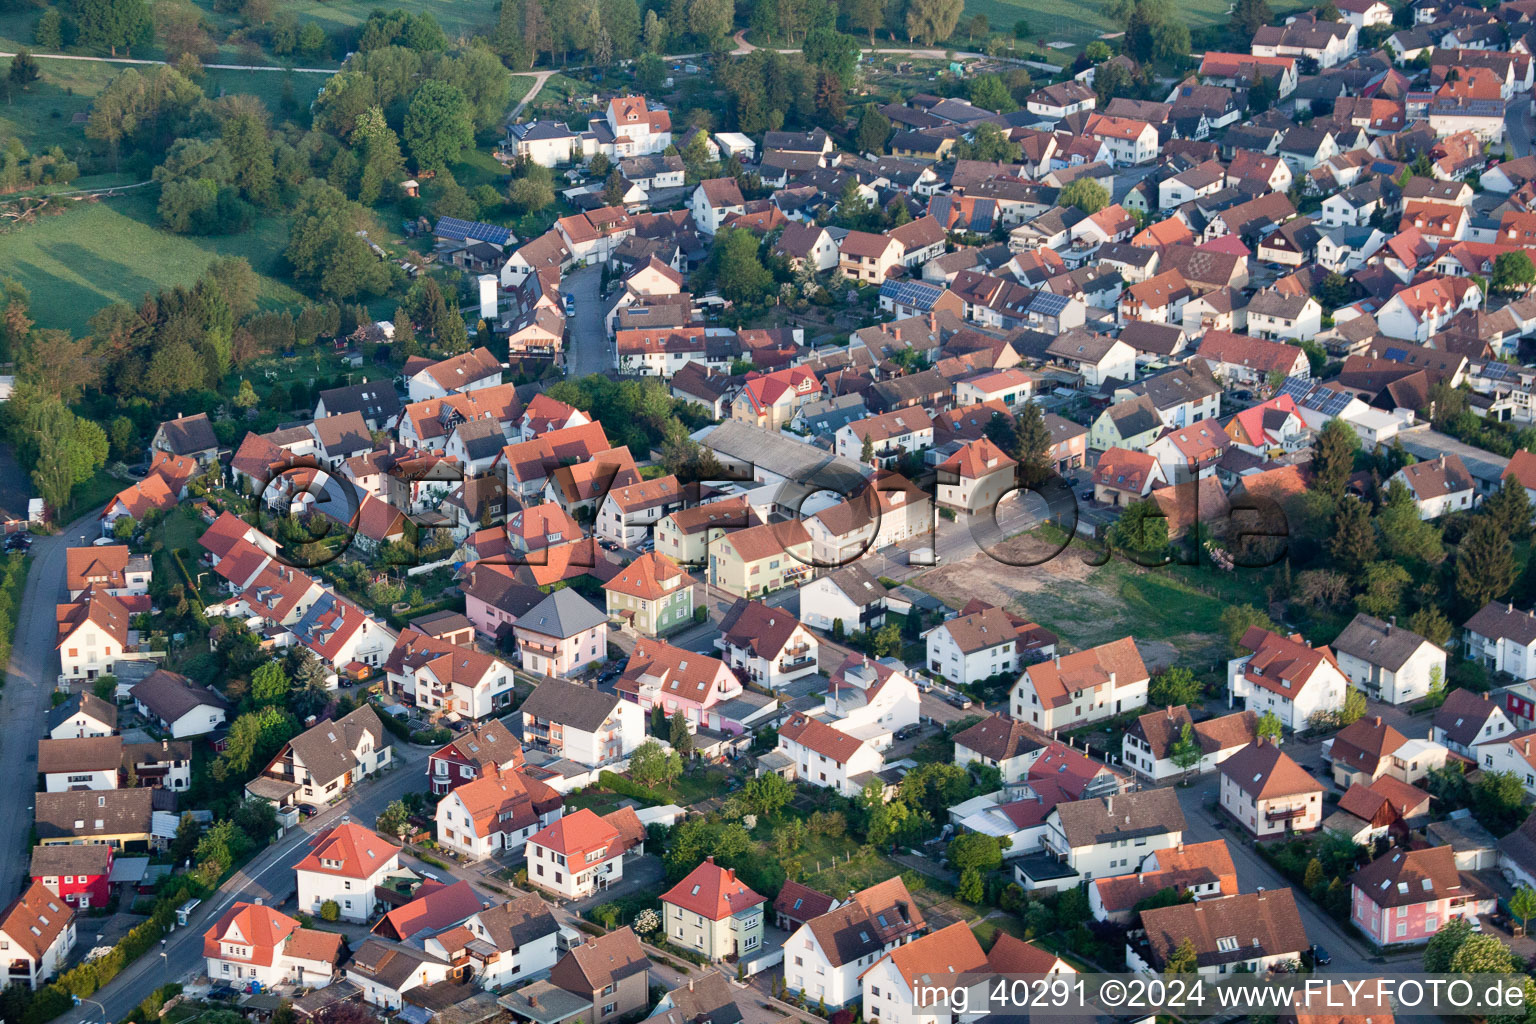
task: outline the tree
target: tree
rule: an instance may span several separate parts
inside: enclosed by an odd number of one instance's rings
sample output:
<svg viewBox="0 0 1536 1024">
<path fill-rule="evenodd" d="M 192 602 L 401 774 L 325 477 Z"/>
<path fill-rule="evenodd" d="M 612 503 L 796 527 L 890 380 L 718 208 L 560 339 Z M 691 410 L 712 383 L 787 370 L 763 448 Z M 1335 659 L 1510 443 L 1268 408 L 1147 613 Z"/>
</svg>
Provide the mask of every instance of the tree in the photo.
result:
<svg viewBox="0 0 1536 1024">
<path fill-rule="evenodd" d="M 1496 835 L 1503 835 L 1524 819 L 1525 815 L 1523 784 L 1519 776 L 1512 772 L 1483 770 L 1471 787 L 1470 795 L 1471 806 L 1474 814 L 1482 824 Z"/>
<path fill-rule="evenodd" d="M 956 891 L 957 897 L 966 902 L 974 905 L 981 903 L 985 896 L 985 888 L 981 873 L 975 868 L 967 868 L 961 872 Z"/>
<path fill-rule="evenodd" d="M 1203 687 L 1190 670 L 1181 666 L 1172 666 L 1152 679 L 1149 689 L 1148 702 L 1155 707 L 1189 706 L 1197 703 L 1202 697 Z"/>
<path fill-rule="evenodd" d="M 329 184 L 315 178 L 303 186 L 295 208 L 285 255 L 299 281 L 337 299 L 350 299 L 362 294 L 382 294 L 390 284 L 389 264 L 375 257 L 366 240 L 357 233 L 363 222 L 362 209 Z"/>
<path fill-rule="evenodd" d="M 1259 717 L 1256 728 L 1256 736 L 1260 739 L 1267 739 L 1271 742 L 1278 744 L 1283 734 L 1283 723 L 1277 714 L 1271 710 L 1267 710 Z"/>
<path fill-rule="evenodd" d="M 1232 30 L 1246 41 L 1250 41 L 1258 30 L 1274 21 L 1274 15 L 1266 0 L 1237 0 L 1233 7 L 1231 18 Z"/>
<path fill-rule="evenodd" d="M 905 12 L 905 24 L 909 41 L 920 42 L 925 46 L 930 46 L 942 39 L 948 38 L 955 29 L 964 7 L 963 0 L 908 0 Z"/>
<path fill-rule="evenodd" d="M 976 128 L 972 141 L 962 141 L 955 146 L 955 152 L 958 158 L 989 162 L 1000 161 L 1006 163 L 1018 162 L 1022 154 L 1022 144 L 1011 141 L 1005 133 L 996 125 L 989 122 L 983 122 Z"/>
<path fill-rule="evenodd" d="M 627 190 L 626 182 L 618 168 L 614 167 L 610 171 L 601 194 L 602 201 L 609 206 L 617 206 L 622 204 Z"/>
<path fill-rule="evenodd" d="M 1054 474 L 1055 461 L 1052 453 L 1053 443 L 1049 427 L 1045 423 L 1043 411 L 1038 402 L 1027 402 L 1015 418 L 1012 451 L 1019 464 L 1019 481 L 1023 487 L 1040 487 Z"/>
<path fill-rule="evenodd" d="M 1510 538 L 1500 531 L 1498 523 L 1491 517 L 1481 516 L 1476 518 L 1459 546 L 1456 562 L 1456 593 L 1472 609 L 1480 608 L 1491 600 L 1506 595 L 1517 577 Z"/>
<path fill-rule="evenodd" d="M 1507 294 L 1527 291 L 1536 281 L 1536 266 L 1524 250 L 1514 250 L 1499 254 L 1495 259 L 1490 282 L 1491 288 L 1495 291 Z"/>
<path fill-rule="evenodd" d="M 340 914 L 340 909 L 338 904 L 335 900 L 327 899 L 321 905 L 319 912 L 319 917 L 324 921 L 333 923 L 339 920 Z"/>
<path fill-rule="evenodd" d="M 1112 52 L 1108 44 L 1100 40 L 1092 40 L 1084 49 L 1084 55 L 1090 63 L 1096 65 L 1101 64 L 1111 58 Z"/>
<path fill-rule="evenodd" d="M 36 81 L 40 76 L 40 71 L 35 59 L 27 48 L 23 47 L 17 50 L 11 61 L 7 77 L 10 86 L 24 90 L 29 89 L 32 82 Z"/>
<path fill-rule="evenodd" d="M 1340 418 L 1336 417 L 1329 421 L 1319 433 L 1314 448 L 1313 473 L 1318 489 L 1334 499 L 1341 499 L 1349 476 L 1353 473 L 1355 452 L 1359 447 L 1358 437 L 1350 426 Z"/>
<path fill-rule="evenodd" d="M 513 180 L 509 186 L 508 197 L 513 206 L 524 213 L 539 211 L 554 203 L 556 199 L 552 185 L 547 182 L 526 177 Z"/>
<path fill-rule="evenodd" d="M 887 623 L 877 631 L 871 641 L 871 652 L 876 658 L 893 656 L 899 653 L 901 648 L 901 638 L 899 625 L 893 621 Z"/>
<path fill-rule="evenodd" d="M 892 125 L 889 119 L 878 108 L 874 103 L 864 105 L 861 111 L 855 136 L 856 147 L 860 153 L 880 154 L 884 152 L 886 141 L 890 137 Z"/>
<path fill-rule="evenodd" d="M 1164 973 L 1168 975 L 1190 973 L 1198 973 L 1198 952 L 1191 938 L 1185 937 L 1168 957 L 1164 967 Z"/>
<path fill-rule="evenodd" d="M 1511 950 L 1494 935 L 1473 933 L 1462 942 L 1451 958 L 1449 969 L 1451 973 L 1511 973 L 1515 967 L 1515 961 Z"/>
<path fill-rule="evenodd" d="M 1179 739 L 1170 747 L 1170 757 L 1174 764 L 1183 772 L 1187 772 L 1199 764 L 1202 754 L 1200 746 L 1194 736 L 1191 723 L 1185 722 L 1182 727 Z"/>
<path fill-rule="evenodd" d="M 1336 563 L 1346 572 L 1357 573 L 1369 562 L 1375 558 L 1377 553 L 1376 534 L 1370 520 L 1369 511 L 1364 502 L 1356 498 L 1348 497 L 1338 503 L 1333 520 L 1333 535 L 1329 543 L 1329 551 Z"/>
<path fill-rule="evenodd" d="M 1445 551 L 1440 529 L 1431 522 L 1422 518 L 1416 501 L 1400 479 L 1394 478 L 1388 484 L 1382 508 L 1375 519 L 1381 547 L 1385 554 L 1400 562 L 1417 560 L 1432 565 L 1438 564 L 1445 559 Z"/>
<path fill-rule="evenodd" d="M 233 400 L 234 404 L 241 409 L 248 410 L 255 407 L 260 401 L 259 397 L 248 379 L 242 379 L 240 386 Z"/>
<path fill-rule="evenodd" d="M 403 800 L 395 800 L 389 803 L 386 807 L 376 818 L 375 827 L 378 832 L 398 838 L 403 838 L 408 826 L 409 811 Z"/>
<path fill-rule="evenodd" d="M 69 7 L 76 30 L 76 42 L 82 47 L 109 50 L 111 56 L 116 57 L 119 46 L 130 52 L 133 44 L 149 41 L 153 28 L 147 4 L 142 0 L 71 0 Z"/>
<path fill-rule="evenodd" d="M 1530 920 L 1536 917 L 1536 888 L 1523 884 L 1509 899 L 1509 908 L 1512 915 L 1520 919 L 1522 930 L 1526 928 Z"/>
<path fill-rule="evenodd" d="M 687 719 L 680 709 L 672 715 L 669 721 L 669 742 L 678 755 L 686 755 L 691 751 L 693 742 Z"/>
<path fill-rule="evenodd" d="M 860 457 L 860 461 L 865 464 L 872 464 L 874 459 L 874 446 L 871 435 L 867 433 L 863 439 Z"/>
<path fill-rule="evenodd" d="M 252 675 L 251 684 L 251 698 L 259 704 L 282 704 L 287 698 L 290 687 L 290 682 L 280 662 L 272 660 L 258 667 Z"/>
<path fill-rule="evenodd" d="M 1483 514 L 1495 520 L 1501 532 L 1513 539 L 1520 539 L 1530 533 L 1533 513 L 1532 505 L 1525 487 L 1515 478 L 1506 478 L 1500 488 L 1483 503 Z"/>
<path fill-rule="evenodd" d="M 1309 860 L 1304 873 L 1303 887 L 1310 893 L 1316 890 L 1320 884 L 1324 884 L 1327 881 L 1322 863 L 1318 858 L 1314 857 Z"/>
<path fill-rule="evenodd" d="M 1152 559 L 1164 557 L 1169 544 L 1168 519 L 1156 502 L 1149 498 L 1125 506 L 1120 517 L 1111 527 L 1107 536 L 1110 546 L 1118 550 Z"/>
<path fill-rule="evenodd" d="M 998 75 L 979 75 L 969 81 L 968 94 L 971 103 L 980 108 L 1001 113 L 1008 113 L 1018 109 L 1009 90 Z"/>
<path fill-rule="evenodd" d="M 838 31 L 832 27 L 820 27 L 811 30 L 804 38 L 802 49 L 805 61 L 810 65 L 832 74 L 841 82 L 853 82 L 857 74 L 860 50 L 857 40 L 850 35 Z"/>
<path fill-rule="evenodd" d="M 58 8 L 50 7 L 42 13 L 34 27 L 34 43 L 44 51 L 59 51 L 63 46 L 63 20 Z"/>
<path fill-rule="evenodd" d="M 983 873 L 997 870 L 1002 864 L 1002 857 L 1005 847 L 997 837 L 975 832 L 965 832 L 949 842 L 946 853 L 951 869 L 960 871 L 975 870 Z"/>
<path fill-rule="evenodd" d="M 743 797 L 753 812 L 764 818 L 771 818 L 787 805 L 794 796 L 794 790 L 791 784 L 774 772 L 766 772 L 750 781 L 743 787 Z"/>
<path fill-rule="evenodd" d="M 403 124 L 403 135 L 418 168 L 440 170 L 455 162 L 463 151 L 474 147 L 474 131 L 471 107 L 463 92 L 456 86 L 434 79 L 427 79 L 417 90 L 410 102 Z"/>
<path fill-rule="evenodd" d="M 657 93 L 662 89 L 666 76 L 666 63 L 657 54 L 648 52 L 640 56 L 636 63 L 636 75 L 637 83 L 643 92 L 651 94 Z"/>
<path fill-rule="evenodd" d="M 667 751 L 655 740 L 648 740 L 635 748 L 631 755 L 629 774 L 635 781 L 648 788 L 669 784 L 682 774 L 681 758 L 674 752 Z"/>
<path fill-rule="evenodd" d="M 1107 190 L 1094 179 L 1083 177 L 1070 182 L 1060 190 L 1057 204 L 1064 207 L 1073 206 L 1085 213 L 1094 214 L 1109 204 L 1110 196 Z"/>
<path fill-rule="evenodd" d="M 1221 614 L 1221 623 L 1233 655 L 1237 656 L 1244 652 L 1240 642 L 1247 630 L 1254 627 L 1278 632 L 1278 628 L 1265 612 L 1252 605 L 1229 605 Z"/>
<path fill-rule="evenodd" d="M 1340 725 L 1347 726 L 1353 724 L 1365 715 L 1368 708 L 1366 697 L 1363 692 L 1349 685 L 1345 692 L 1345 701 L 1339 715 Z"/>
<path fill-rule="evenodd" d="M 870 47 L 875 46 L 875 30 L 884 24 L 886 15 L 886 0 L 848 0 L 843 6 L 849 26 L 868 33 Z"/>
<path fill-rule="evenodd" d="M 710 261 L 715 279 L 723 296 L 733 302 L 750 303 L 762 301 L 773 287 L 773 275 L 763 266 L 758 254 L 759 241 L 752 232 L 741 228 L 727 228 L 717 233 Z"/>
<path fill-rule="evenodd" d="M 1423 958 L 1424 972 L 1434 974 L 1442 974 L 1451 970 L 1451 963 L 1457 951 L 1472 933 L 1470 922 L 1460 917 L 1445 921 L 1429 941 L 1425 948 Z"/>
</svg>

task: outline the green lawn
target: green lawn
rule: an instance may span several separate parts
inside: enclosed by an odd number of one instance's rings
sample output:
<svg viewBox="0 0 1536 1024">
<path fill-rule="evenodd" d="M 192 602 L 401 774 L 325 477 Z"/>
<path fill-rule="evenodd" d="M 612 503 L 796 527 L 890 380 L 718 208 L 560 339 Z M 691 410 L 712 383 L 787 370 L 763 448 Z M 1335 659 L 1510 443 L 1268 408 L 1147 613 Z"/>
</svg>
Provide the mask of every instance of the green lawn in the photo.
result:
<svg viewBox="0 0 1536 1024">
<path fill-rule="evenodd" d="M 37 326 L 82 332 L 95 310 L 116 300 L 136 302 L 145 294 L 169 285 L 191 285 L 211 261 L 221 256 L 244 256 L 262 278 L 262 302 L 273 305 L 301 303 L 302 297 L 282 280 L 281 253 L 287 234 L 285 219 L 265 216 L 244 234 L 225 237 L 176 236 L 156 228 L 156 189 L 150 188 L 120 197 L 75 206 L 62 213 L 0 235 L 0 267 L 30 290 Z"/>
<path fill-rule="evenodd" d="M 1102 0 L 966 0 L 964 14 L 968 18 L 980 14 L 985 15 L 994 31 L 1010 31 L 1019 18 L 1027 19 L 1030 25 L 1030 40 L 1045 44 L 1060 41 L 1082 46 L 1093 40 L 1119 31 L 1119 27 L 1104 16 Z M 1227 22 L 1227 0 L 1186 0 L 1176 6 L 1191 32 Z M 1270 5 L 1277 16 L 1306 6 L 1293 0 L 1281 0 Z"/>
<path fill-rule="evenodd" d="M 354 28 L 365 22 L 370 12 L 377 9 L 403 10 L 409 13 L 430 13 L 450 38 L 495 25 L 497 18 L 496 0 L 391 0 L 387 3 L 380 3 L 375 0 L 284 0 L 279 8 L 296 16 L 301 21 L 317 21 L 330 33 Z M 218 26 L 231 28 L 239 25 L 238 19 L 228 15 L 213 13 L 213 0 L 193 0 Z"/>
</svg>

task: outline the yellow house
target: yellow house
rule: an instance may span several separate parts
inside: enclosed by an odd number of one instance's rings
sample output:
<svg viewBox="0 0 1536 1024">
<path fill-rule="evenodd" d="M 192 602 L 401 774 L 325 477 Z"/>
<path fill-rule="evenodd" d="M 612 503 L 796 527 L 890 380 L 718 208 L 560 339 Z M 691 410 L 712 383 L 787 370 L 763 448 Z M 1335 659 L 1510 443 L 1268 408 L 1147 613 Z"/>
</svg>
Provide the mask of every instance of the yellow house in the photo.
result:
<svg viewBox="0 0 1536 1024">
<path fill-rule="evenodd" d="M 784 522 L 762 525 L 726 533 L 710 546 L 708 556 L 708 582 L 738 597 L 753 597 L 798 584 L 812 576 L 812 541 L 803 524 L 798 519 Z"/>
<path fill-rule="evenodd" d="M 665 931 L 668 941 L 681 947 L 697 951 L 716 961 L 730 957 L 743 958 L 755 953 L 762 945 L 765 899 L 738 880 L 733 869 L 717 866 L 711 855 L 662 897 Z"/>
<path fill-rule="evenodd" d="M 732 498 L 674 512 L 659 521 L 655 529 L 655 551 L 681 566 L 706 567 L 711 547 L 727 532 L 761 524 L 762 520 L 744 498 Z"/>
<path fill-rule="evenodd" d="M 1089 443 L 1094 450 L 1105 451 L 1114 448 L 1121 448 L 1133 451 L 1143 451 L 1162 434 L 1165 425 L 1152 399 L 1144 394 L 1130 400 L 1111 405 L 1100 414 L 1091 427 Z"/>
<path fill-rule="evenodd" d="M 118 849 L 145 849 L 152 844 L 152 788 L 88 790 L 35 794 L 35 823 L 38 845 L 77 845 L 106 844 Z"/>
</svg>

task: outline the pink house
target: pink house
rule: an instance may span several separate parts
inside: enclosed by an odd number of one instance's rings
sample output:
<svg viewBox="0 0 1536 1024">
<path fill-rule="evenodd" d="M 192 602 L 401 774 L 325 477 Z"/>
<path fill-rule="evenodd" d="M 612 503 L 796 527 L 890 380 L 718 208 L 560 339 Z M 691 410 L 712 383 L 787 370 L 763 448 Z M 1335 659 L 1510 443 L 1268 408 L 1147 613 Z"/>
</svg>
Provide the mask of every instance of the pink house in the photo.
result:
<svg viewBox="0 0 1536 1024">
<path fill-rule="evenodd" d="M 1493 909 L 1494 895 L 1456 868 L 1453 847 L 1445 846 L 1409 851 L 1394 849 L 1357 871 L 1352 878 L 1351 921 L 1379 946 L 1427 942 L 1447 920 L 1459 917 L 1474 918 Z"/>
<path fill-rule="evenodd" d="M 744 687 L 733 672 L 719 659 L 674 647 L 661 641 L 640 638 L 636 642 L 625 671 L 614 686 L 622 699 L 636 703 L 647 712 L 659 704 L 668 716 L 681 711 L 691 725 L 737 734 L 744 730 L 742 723 L 720 715 L 718 706 L 742 695 Z"/>
<path fill-rule="evenodd" d="M 566 678 L 578 675 L 586 666 L 606 660 L 607 632 L 607 615 L 571 589 L 560 589 L 552 593 L 514 622 L 513 631 L 520 651 L 522 667 L 529 672 Z"/>
<path fill-rule="evenodd" d="M 466 616 L 474 626 L 477 633 L 493 640 L 511 634 L 514 624 L 525 614 L 544 600 L 546 595 L 535 586 L 514 579 L 512 567 L 481 563 L 472 568 L 461 584 L 466 596 Z"/>
</svg>

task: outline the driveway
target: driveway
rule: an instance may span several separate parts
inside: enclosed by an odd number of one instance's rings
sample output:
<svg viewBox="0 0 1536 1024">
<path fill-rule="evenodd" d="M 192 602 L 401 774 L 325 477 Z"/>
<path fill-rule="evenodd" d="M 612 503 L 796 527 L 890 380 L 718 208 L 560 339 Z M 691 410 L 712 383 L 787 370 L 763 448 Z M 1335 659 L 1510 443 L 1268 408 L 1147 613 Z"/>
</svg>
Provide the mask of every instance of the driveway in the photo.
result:
<svg viewBox="0 0 1536 1024">
<path fill-rule="evenodd" d="M 562 277 L 561 292 L 575 300 L 575 314 L 567 320 L 568 346 L 566 353 L 566 373 L 573 378 L 605 372 L 613 367 L 608 341 L 603 326 L 604 304 L 600 293 L 601 283 L 601 267 L 584 267 Z"/>
<path fill-rule="evenodd" d="M 1522 94 L 1511 99 L 1507 105 L 1505 119 L 1507 138 L 1512 156 L 1517 158 L 1529 155 L 1532 151 L 1532 131 L 1531 104 L 1529 98 Z"/>
</svg>

